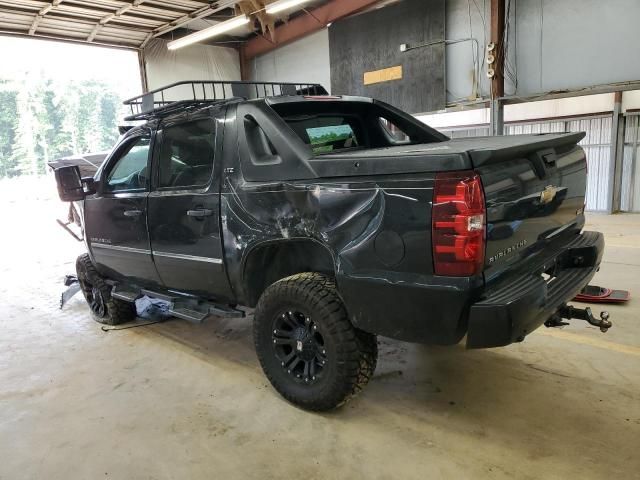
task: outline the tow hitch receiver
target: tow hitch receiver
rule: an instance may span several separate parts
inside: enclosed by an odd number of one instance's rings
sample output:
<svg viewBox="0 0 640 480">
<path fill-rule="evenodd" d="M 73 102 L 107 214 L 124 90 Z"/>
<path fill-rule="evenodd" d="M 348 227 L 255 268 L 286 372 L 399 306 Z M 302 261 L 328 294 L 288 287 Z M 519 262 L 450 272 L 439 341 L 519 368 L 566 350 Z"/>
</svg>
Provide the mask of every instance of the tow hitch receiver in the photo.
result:
<svg viewBox="0 0 640 480">
<path fill-rule="evenodd" d="M 564 305 L 559 308 L 557 312 L 545 322 L 545 327 L 557 327 L 569 324 L 561 319 L 577 319 L 586 321 L 592 325 L 600 328 L 601 332 L 605 333 L 613 325 L 609 319 L 609 313 L 606 311 L 602 311 L 598 320 L 593 315 L 591 309 L 587 307 L 583 309 L 574 307 L 570 305 Z"/>
</svg>

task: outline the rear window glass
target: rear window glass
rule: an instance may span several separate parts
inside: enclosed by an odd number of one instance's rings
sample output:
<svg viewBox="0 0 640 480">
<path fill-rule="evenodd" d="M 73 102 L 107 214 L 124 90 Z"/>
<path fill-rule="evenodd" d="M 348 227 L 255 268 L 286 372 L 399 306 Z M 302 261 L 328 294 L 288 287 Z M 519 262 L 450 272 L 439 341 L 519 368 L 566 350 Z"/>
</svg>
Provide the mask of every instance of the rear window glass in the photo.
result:
<svg viewBox="0 0 640 480">
<path fill-rule="evenodd" d="M 299 115 L 288 117 L 285 119 L 290 126 L 306 144 L 310 145 L 314 154 L 317 155 L 335 152 L 343 150 L 361 147 L 363 143 L 360 138 L 361 126 L 360 128 L 361 119 L 355 116 L 345 115 L 311 115 Z"/>
<path fill-rule="evenodd" d="M 324 101 L 303 101 L 287 102 L 271 105 L 273 109 L 305 144 L 309 145 L 314 155 L 321 155 L 344 151 L 382 148 L 390 146 L 443 141 L 447 138 L 418 121 L 413 117 L 383 104 L 366 101 Z"/>
<path fill-rule="evenodd" d="M 328 153 L 342 149 L 358 147 L 358 141 L 352 127 L 348 124 L 338 124 L 334 125 L 321 127 L 312 127 L 305 129 L 309 138 L 311 147 L 314 154 Z"/>
</svg>

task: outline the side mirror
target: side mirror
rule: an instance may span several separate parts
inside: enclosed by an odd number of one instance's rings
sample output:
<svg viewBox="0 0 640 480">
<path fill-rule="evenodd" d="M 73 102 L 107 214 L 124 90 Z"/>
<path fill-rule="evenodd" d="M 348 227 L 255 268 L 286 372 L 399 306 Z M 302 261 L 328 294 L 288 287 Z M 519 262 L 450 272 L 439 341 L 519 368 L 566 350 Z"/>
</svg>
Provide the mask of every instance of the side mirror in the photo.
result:
<svg viewBox="0 0 640 480">
<path fill-rule="evenodd" d="M 86 194 L 83 180 L 80 175 L 80 171 L 78 166 L 66 166 L 55 170 L 54 174 L 56 179 L 59 196 L 62 201 L 69 202 L 83 200 Z"/>
</svg>

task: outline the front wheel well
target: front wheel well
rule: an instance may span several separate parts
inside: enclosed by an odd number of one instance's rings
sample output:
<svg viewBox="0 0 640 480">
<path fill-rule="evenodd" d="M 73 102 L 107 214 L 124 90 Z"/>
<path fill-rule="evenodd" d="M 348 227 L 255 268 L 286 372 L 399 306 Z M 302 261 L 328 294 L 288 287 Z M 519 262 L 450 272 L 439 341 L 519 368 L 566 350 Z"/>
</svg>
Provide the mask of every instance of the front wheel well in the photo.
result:
<svg viewBox="0 0 640 480">
<path fill-rule="evenodd" d="M 265 243 L 254 248 L 249 254 L 245 262 L 243 272 L 243 285 L 247 305 L 254 308 L 261 295 L 267 287 L 279 280 L 299 273 L 310 272 L 322 273 L 331 277 L 335 277 L 335 264 L 333 256 L 327 247 L 315 241 L 309 240 L 290 240 Z"/>
</svg>

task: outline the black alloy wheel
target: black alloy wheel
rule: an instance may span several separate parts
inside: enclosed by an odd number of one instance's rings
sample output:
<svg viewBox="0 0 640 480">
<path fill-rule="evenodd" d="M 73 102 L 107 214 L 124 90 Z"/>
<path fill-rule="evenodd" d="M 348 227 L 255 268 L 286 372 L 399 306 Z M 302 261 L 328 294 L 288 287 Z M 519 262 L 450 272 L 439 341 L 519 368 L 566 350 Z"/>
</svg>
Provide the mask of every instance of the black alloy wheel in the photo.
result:
<svg viewBox="0 0 640 480">
<path fill-rule="evenodd" d="M 273 333 L 272 337 L 274 352 L 282 367 L 296 382 L 313 383 L 322 378 L 323 371 L 328 359 L 323 336 L 317 324 L 308 316 L 302 312 L 294 310 L 288 310 L 276 315 L 273 324 Z"/>
</svg>

